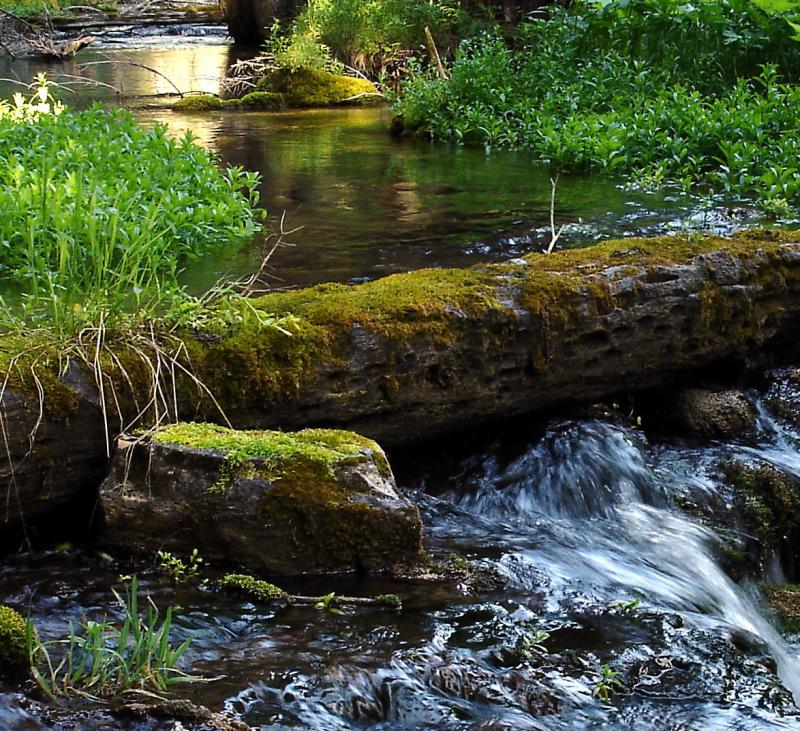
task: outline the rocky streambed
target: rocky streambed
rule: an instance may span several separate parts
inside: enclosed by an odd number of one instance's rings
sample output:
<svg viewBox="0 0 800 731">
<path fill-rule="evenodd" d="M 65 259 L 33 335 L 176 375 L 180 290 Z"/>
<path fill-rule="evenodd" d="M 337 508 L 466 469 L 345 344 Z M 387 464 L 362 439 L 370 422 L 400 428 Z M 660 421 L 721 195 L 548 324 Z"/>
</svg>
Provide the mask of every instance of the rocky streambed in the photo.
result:
<svg viewBox="0 0 800 731">
<path fill-rule="evenodd" d="M 122 438 L 111 460 L 77 454 L 60 441 L 73 432 L 87 448 L 104 444 L 97 391 L 81 369 L 39 379 L 46 393 L 61 397 L 43 410 L 40 441 L 9 476 L 5 537 L 51 544 L 57 528 L 71 541 L 56 548 L 9 554 L 0 569 L 0 602 L 30 616 L 58 664 L 70 621 L 102 621 L 121 612 L 112 592 L 136 575 L 156 606 L 178 605 L 173 640 L 192 639 L 180 668 L 205 680 L 167 694 L 179 704 L 126 694 L 105 705 L 80 695 L 55 706 L 29 680 L 6 669 L 0 690 L 2 728 L 359 728 L 795 728 L 800 722 L 799 602 L 800 598 L 800 374 L 794 369 L 765 370 L 770 360 L 792 356 L 797 327 L 796 254 L 790 235 L 750 234 L 733 241 L 697 238 L 613 243 L 599 249 L 466 271 L 421 272 L 358 289 L 330 286 L 276 296 L 306 327 L 281 350 L 275 332 L 238 333 L 193 344 L 193 361 L 226 385 L 215 393 L 245 427 L 305 422 L 360 423 L 388 438 L 389 458 L 372 439 L 333 429 L 280 432 L 189 423 Z M 6 393 L 6 423 L 23 449 L 25 416 L 40 412 L 20 379 Z M 249 356 L 296 365 L 290 385 L 285 371 L 235 370 L 237 348 L 265 339 Z M 19 521 L 20 495 L 34 495 L 47 520 Z M 409 387 L 387 390 L 387 372 Z M 68 480 L 82 489 L 57 492 Z"/>
</svg>

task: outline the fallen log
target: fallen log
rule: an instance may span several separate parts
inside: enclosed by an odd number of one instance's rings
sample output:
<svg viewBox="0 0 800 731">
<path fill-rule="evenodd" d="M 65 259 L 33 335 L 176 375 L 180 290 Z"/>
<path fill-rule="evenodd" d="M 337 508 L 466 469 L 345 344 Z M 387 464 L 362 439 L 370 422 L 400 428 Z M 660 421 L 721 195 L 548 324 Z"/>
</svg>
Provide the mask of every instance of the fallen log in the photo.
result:
<svg viewBox="0 0 800 731">
<path fill-rule="evenodd" d="M 463 269 L 430 269 L 389 277 L 357 286 L 327 285 L 268 295 L 252 301 L 256 312 L 293 315 L 291 337 L 251 316 L 224 333 L 184 333 L 186 364 L 212 393 L 234 427 L 295 429 L 310 426 L 334 426 L 353 430 L 387 445 L 411 442 L 493 420 L 566 404 L 660 385 L 729 357 L 743 357 L 773 345 L 779 338 L 792 343 L 800 332 L 800 245 L 797 233 L 749 232 L 729 240 L 699 236 L 614 241 L 588 248 Z M 95 495 L 105 457 L 100 413 L 80 377 L 67 384 L 52 375 L 45 382 L 45 413 L 39 433 L 47 436 L 47 449 L 28 452 L 27 432 L 39 411 L 38 393 L 19 364 L 3 397 L 10 464 L 17 465 L 14 496 L 0 503 L 0 526 L 18 526 L 21 513 L 30 518 L 51 512 L 55 505 L 39 492 L 45 483 L 62 497 Z M 215 403 L 188 378 L 177 375 L 175 387 L 180 415 L 187 420 L 220 419 Z M 108 363 L 108 380 L 117 382 L 120 394 L 130 386 L 146 391 L 146 372 L 138 353 L 119 352 L 117 362 L 127 366 L 126 377 Z"/>
</svg>

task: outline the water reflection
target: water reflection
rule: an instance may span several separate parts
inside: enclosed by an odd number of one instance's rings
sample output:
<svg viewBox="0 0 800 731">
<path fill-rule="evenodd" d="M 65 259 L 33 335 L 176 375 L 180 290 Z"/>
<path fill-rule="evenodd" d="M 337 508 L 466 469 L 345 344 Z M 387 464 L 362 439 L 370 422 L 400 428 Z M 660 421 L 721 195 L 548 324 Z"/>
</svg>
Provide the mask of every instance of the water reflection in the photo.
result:
<svg viewBox="0 0 800 731">
<path fill-rule="evenodd" d="M 550 172 L 523 153 L 461 149 L 409 140 L 395 141 L 386 132 L 388 112 L 384 109 L 342 109 L 279 113 L 234 113 L 178 114 L 165 107 L 173 91 L 218 93 L 222 75 L 236 56 L 230 45 L 192 44 L 174 46 L 87 50 L 58 70 L 55 79 L 74 84 L 70 77 L 85 73 L 103 85 L 74 87 L 65 97 L 75 106 L 99 100 L 129 105 L 143 122 L 166 122 L 177 135 L 189 130 L 227 165 L 238 165 L 262 172 L 262 204 L 276 221 L 285 211 L 289 228 L 303 227 L 290 238 L 295 247 L 282 250 L 273 262 L 284 284 L 295 285 L 331 280 L 351 281 L 429 266 L 456 266 L 511 257 L 544 248 L 549 240 Z M 624 190 L 613 181 L 596 177 L 562 176 L 558 188 L 556 224 L 570 223 L 561 240 L 564 245 L 585 245 L 605 236 L 660 232 L 688 225 L 723 233 L 743 223 L 723 212 L 708 221 L 690 218 L 699 203 L 685 196 Z M 222 274 L 245 274 L 256 267 L 261 246 L 257 240 L 236 251 L 222 251 L 192 265 L 185 277 L 195 289 L 202 290 Z M 52 74 L 52 67 L 29 60 L 0 63 L 0 77 L 28 80 L 43 69 Z"/>
</svg>

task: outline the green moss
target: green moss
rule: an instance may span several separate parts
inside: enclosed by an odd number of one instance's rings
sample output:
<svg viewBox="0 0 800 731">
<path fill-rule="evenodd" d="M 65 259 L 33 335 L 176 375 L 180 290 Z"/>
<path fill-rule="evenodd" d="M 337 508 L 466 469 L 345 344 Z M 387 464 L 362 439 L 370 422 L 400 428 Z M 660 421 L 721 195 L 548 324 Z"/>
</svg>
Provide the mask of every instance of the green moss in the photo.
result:
<svg viewBox="0 0 800 731">
<path fill-rule="evenodd" d="M 800 486 L 796 481 L 769 464 L 750 465 L 737 461 L 731 461 L 721 464 L 722 474 L 728 483 L 733 487 L 749 528 L 768 546 L 779 547 L 786 537 L 793 533 L 800 513 Z"/>
<path fill-rule="evenodd" d="M 259 80 L 257 90 L 282 94 L 289 107 L 319 107 L 342 104 L 360 104 L 374 101 L 379 96 L 376 87 L 368 80 L 333 74 L 325 71 L 308 68 L 303 68 L 293 71 L 286 69 L 281 69 Z"/>
<path fill-rule="evenodd" d="M 0 668 L 14 668 L 24 665 L 27 661 L 26 639 L 28 628 L 26 620 L 15 610 L 5 605 L 0 605 Z"/>
<path fill-rule="evenodd" d="M 354 464 L 364 460 L 365 456 L 372 458 L 383 476 L 390 474 L 390 467 L 380 447 L 373 441 L 349 431 L 321 429 L 308 429 L 296 432 L 234 430 L 213 424 L 197 423 L 181 423 L 161 428 L 151 437 L 156 443 L 175 444 L 200 449 L 226 452 L 225 464 L 229 470 L 229 477 L 241 477 L 241 469 L 254 470 L 249 461 L 258 460 L 262 476 L 271 481 L 285 479 L 290 472 L 297 472 L 299 464 L 327 478 L 334 478 L 334 465 Z"/>
<path fill-rule="evenodd" d="M 800 632 L 800 585 L 794 584 L 780 584 L 776 585 L 761 585 L 762 594 L 770 605 L 785 629 L 791 632 Z"/>
<path fill-rule="evenodd" d="M 218 97 L 208 94 L 199 94 L 195 95 L 188 95 L 178 100 L 172 104 L 171 109 L 184 112 L 202 112 L 222 109 L 226 106 L 224 100 Z"/>
<path fill-rule="evenodd" d="M 258 602 L 284 602 L 288 600 L 288 594 L 278 587 L 268 582 L 257 579 L 249 575 L 235 574 L 228 574 L 221 580 L 220 585 L 228 591 Z"/>
<path fill-rule="evenodd" d="M 265 91 L 256 91 L 247 94 L 238 99 L 228 100 L 231 102 L 236 102 L 236 104 L 231 106 L 237 106 L 243 109 L 254 110 L 273 111 L 277 111 L 285 106 L 285 100 L 282 94 Z"/>
<path fill-rule="evenodd" d="M 379 605 L 395 609 L 401 608 L 402 604 L 400 597 L 395 594 L 383 594 L 375 596 L 375 600 Z"/>
</svg>

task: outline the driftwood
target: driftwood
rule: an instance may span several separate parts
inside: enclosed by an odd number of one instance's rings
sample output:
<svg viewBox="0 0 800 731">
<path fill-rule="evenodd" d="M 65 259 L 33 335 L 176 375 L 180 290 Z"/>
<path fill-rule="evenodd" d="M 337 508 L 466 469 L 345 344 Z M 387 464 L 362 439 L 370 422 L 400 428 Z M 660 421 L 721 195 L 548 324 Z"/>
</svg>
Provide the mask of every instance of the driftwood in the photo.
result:
<svg viewBox="0 0 800 731">
<path fill-rule="evenodd" d="M 299 428 L 307 426 L 336 426 L 354 430 L 388 445 L 412 442 L 497 419 L 670 383 L 726 359 L 744 358 L 782 342 L 795 344 L 800 334 L 800 244 L 776 235 L 751 233 L 731 241 L 709 238 L 629 240 L 467 270 L 424 270 L 356 286 L 332 285 L 266 296 L 254 301 L 262 312 L 290 313 L 296 318 L 291 338 L 271 328 L 252 324 L 223 336 L 185 334 L 192 370 L 211 389 L 230 422 L 238 428 Z M 101 413 L 88 376 L 79 373 L 62 389 L 75 395 L 72 403 L 62 392 L 59 399 L 69 407 L 47 406 L 35 448 L 29 456 L 28 435 L 40 412 L 36 390 L 25 385 L 24 372 L 6 391 L 3 399 L 10 463 L 15 465 L 14 483 L 1 488 L 0 526 L 19 528 L 21 513 L 29 519 L 55 513 L 73 500 L 95 496 L 106 462 Z M 176 389 L 182 419 L 221 419 L 213 403 L 180 378 Z"/>
</svg>

